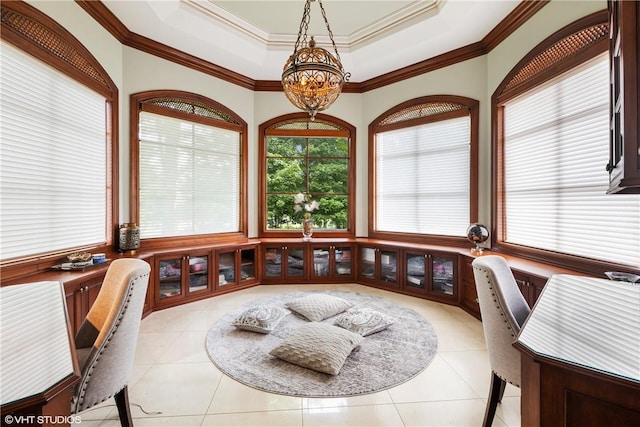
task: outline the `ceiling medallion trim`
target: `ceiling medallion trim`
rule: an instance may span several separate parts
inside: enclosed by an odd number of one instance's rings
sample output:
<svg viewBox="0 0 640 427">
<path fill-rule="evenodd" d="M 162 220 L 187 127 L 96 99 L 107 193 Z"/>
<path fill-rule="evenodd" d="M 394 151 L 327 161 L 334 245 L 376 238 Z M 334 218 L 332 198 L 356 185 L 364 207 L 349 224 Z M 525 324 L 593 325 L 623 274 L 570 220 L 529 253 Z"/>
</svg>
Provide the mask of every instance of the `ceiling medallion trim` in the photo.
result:
<svg viewBox="0 0 640 427">
<path fill-rule="evenodd" d="M 426 15 L 430 17 L 437 15 L 445 4 L 446 0 L 416 0 L 411 4 L 407 5 L 369 25 L 356 30 L 347 36 L 333 36 L 335 43 L 342 51 L 349 51 L 382 37 L 388 33 L 396 32 L 424 19 Z M 197 10 L 217 23 L 231 28 L 261 43 L 269 50 L 281 50 L 288 49 L 296 40 L 296 34 L 271 34 L 240 18 L 215 4 L 210 0 L 179 0 L 183 3 Z M 330 44 L 332 40 L 327 36 L 314 36 L 319 45 Z"/>
</svg>

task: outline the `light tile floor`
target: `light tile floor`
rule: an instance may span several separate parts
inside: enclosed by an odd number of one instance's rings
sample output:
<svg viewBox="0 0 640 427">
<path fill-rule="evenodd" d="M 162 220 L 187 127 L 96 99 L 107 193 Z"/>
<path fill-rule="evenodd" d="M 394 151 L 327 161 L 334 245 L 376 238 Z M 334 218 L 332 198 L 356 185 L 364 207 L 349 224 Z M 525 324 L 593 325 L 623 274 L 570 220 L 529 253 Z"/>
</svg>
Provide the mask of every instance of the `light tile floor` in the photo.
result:
<svg viewBox="0 0 640 427">
<path fill-rule="evenodd" d="M 338 285 L 263 285 L 156 312 L 143 319 L 139 336 L 134 371 L 128 388 L 135 425 L 140 426 L 350 426 L 478 426 L 482 423 L 489 386 L 490 370 L 481 323 L 459 308 L 356 284 Z M 416 377 L 396 387 L 373 394 L 343 398 L 301 398 L 266 393 L 243 385 L 221 373 L 210 360 L 205 349 L 206 333 L 219 317 L 231 310 L 252 300 L 277 293 L 298 290 L 331 289 L 367 293 L 388 298 L 417 311 L 433 325 L 438 335 L 439 345 L 437 354 L 429 367 Z M 495 426 L 520 426 L 520 390 L 509 384 L 494 421 Z M 82 427 L 119 425 L 117 411 L 111 401 L 80 414 Z M 149 414 L 145 414 L 137 405 L 141 405 Z"/>
</svg>

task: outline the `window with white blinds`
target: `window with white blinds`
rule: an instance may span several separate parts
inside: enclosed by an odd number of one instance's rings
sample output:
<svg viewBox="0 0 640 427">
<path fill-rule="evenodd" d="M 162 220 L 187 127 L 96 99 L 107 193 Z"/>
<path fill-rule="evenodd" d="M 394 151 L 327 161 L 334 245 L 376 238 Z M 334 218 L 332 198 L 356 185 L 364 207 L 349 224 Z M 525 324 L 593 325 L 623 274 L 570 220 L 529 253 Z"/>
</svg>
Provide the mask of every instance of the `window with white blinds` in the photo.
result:
<svg viewBox="0 0 640 427">
<path fill-rule="evenodd" d="M 631 266 L 640 267 L 640 198 L 636 195 L 607 195 L 608 175 L 605 169 L 608 160 L 609 102 L 608 58 L 604 54 L 504 104 L 504 198 L 506 225 L 505 242 Z"/>
<path fill-rule="evenodd" d="M 239 132 L 143 111 L 139 118 L 140 155 L 139 159 L 140 181 L 139 200 L 141 237 L 146 238 L 166 237 L 231 232 L 237 232 L 240 228 L 240 148 L 241 136 Z"/>
<path fill-rule="evenodd" d="M 452 236 L 464 236 L 470 221 L 470 116 L 465 116 L 376 134 L 376 230 L 381 231 Z"/>
<path fill-rule="evenodd" d="M 0 231 L 1 240 L 0 255 L 1 260 L 52 252 L 89 245 L 104 244 L 106 240 L 107 203 L 106 138 L 106 98 L 9 44 L 2 42 L 0 46 L 2 55 L 0 111 Z"/>
</svg>

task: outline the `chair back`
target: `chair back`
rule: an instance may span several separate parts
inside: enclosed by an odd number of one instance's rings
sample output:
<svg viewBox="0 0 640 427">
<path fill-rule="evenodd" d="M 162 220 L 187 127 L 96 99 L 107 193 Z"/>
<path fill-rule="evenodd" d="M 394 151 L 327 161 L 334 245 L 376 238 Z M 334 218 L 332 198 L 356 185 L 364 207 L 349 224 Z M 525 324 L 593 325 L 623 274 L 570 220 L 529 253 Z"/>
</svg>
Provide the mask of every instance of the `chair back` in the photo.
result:
<svg viewBox="0 0 640 427">
<path fill-rule="evenodd" d="M 96 300 L 82 324 L 75 339 L 79 365 L 81 370 L 81 378 L 76 387 L 72 403 L 72 413 L 81 412 L 110 398 L 127 386 L 133 365 L 137 340 L 150 273 L 150 267 L 147 262 L 137 259 L 117 259 L 110 264 Z"/>
<path fill-rule="evenodd" d="M 517 386 L 520 386 L 520 352 L 512 346 L 530 310 L 517 285 L 509 265 L 503 257 L 495 255 L 485 255 L 477 258 L 472 262 L 474 273 L 487 349 L 492 370 L 502 379 Z"/>
</svg>

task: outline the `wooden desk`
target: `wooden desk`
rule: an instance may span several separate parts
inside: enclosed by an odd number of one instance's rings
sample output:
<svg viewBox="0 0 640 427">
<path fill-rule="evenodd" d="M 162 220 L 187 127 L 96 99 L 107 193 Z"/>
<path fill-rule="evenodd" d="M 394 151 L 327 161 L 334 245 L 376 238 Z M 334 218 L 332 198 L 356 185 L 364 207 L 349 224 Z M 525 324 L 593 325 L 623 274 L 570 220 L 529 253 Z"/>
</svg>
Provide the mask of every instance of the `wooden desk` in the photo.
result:
<svg viewBox="0 0 640 427">
<path fill-rule="evenodd" d="M 561 274 L 552 276 L 514 344 L 522 353 L 522 366 L 521 421 L 523 427 L 532 426 L 640 426 L 640 285 L 623 282 Z"/>
<path fill-rule="evenodd" d="M 69 425 L 70 419 L 72 386 L 80 379 L 73 342 L 70 335 L 66 310 L 64 289 L 61 283 L 52 281 L 0 287 L 0 352 L 0 374 L 2 378 L 2 386 L 0 390 L 0 400 L 2 415 L 2 425 L 38 426 Z"/>
</svg>

